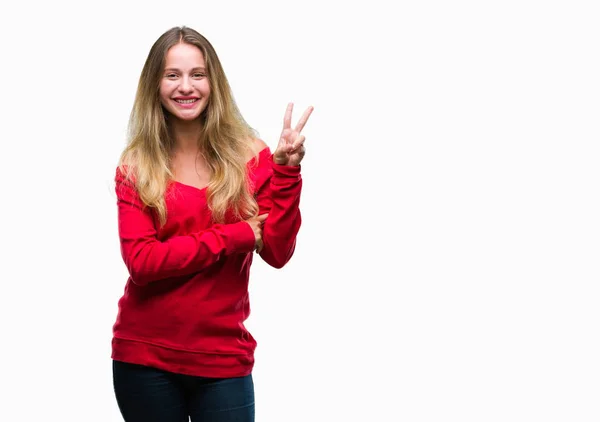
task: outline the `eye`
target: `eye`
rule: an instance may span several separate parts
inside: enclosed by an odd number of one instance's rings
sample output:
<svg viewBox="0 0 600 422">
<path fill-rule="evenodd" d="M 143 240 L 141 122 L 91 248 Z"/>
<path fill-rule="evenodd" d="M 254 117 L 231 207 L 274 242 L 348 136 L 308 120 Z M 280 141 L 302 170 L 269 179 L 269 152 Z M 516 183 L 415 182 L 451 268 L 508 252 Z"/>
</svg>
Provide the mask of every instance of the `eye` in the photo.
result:
<svg viewBox="0 0 600 422">
<path fill-rule="evenodd" d="M 173 73 L 169 73 L 165 76 L 170 79 L 175 79 L 177 76 L 178 75 Z"/>
<path fill-rule="evenodd" d="M 202 73 L 194 73 L 193 76 L 195 78 L 200 78 L 198 79 L 205 77 L 206 75 Z"/>
</svg>

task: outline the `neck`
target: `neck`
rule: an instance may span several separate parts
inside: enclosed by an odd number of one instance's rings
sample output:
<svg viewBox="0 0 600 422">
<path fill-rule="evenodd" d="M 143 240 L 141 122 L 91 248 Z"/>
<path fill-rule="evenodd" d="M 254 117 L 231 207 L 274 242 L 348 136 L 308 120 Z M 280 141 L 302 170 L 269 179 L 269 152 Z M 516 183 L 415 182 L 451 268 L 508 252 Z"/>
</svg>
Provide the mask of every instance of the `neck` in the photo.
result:
<svg viewBox="0 0 600 422">
<path fill-rule="evenodd" d="M 199 148 L 198 143 L 199 138 L 202 127 L 202 124 L 199 120 L 189 121 L 174 120 L 170 122 L 171 131 L 175 144 L 175 150 L 184 153 L 189 153 L 196 154 Z"/>
</svg>

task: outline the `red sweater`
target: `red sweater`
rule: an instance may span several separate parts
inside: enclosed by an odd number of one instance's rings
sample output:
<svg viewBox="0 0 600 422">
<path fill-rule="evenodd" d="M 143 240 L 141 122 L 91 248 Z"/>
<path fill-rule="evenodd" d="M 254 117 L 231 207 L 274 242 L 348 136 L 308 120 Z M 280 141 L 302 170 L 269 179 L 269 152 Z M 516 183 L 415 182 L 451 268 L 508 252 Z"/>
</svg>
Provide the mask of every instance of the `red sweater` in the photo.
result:
<svg viewBox="0 0 600 422">
<path fill-rule="evenodd" d="M 175 182 L 170 183 L 166 193 L 167 221 L 160 229 L 155 213 L 144 207 L 134 186 L 117 169 L 116 182 L 119 232 L 122 256 L 130 275 L 119 303 L 118 315 L 113 328 L 112 359 L 150 366 L 177 373 L 209 377 L 231 377 L 248 375 L 253 370 L 256 341 L 243 325 L 250 312 L 248 284 L 255 242 L 254 232 L 247 222 L 241 221 L 224 224 L 213 224 L 207 205 L 205 190 Z M 296 238 L 301 222 L 299 207 L 301 184 L 300 167 L 282 166 L 273 163 L 269 147 L 260 152 L 258 160 L 252 158 L 247 167 L 260 210 L 259 214 L 269 213 L 263 229 L 264 248 L 259 256 L 270 265 L 279 269 L 288 262 L 294 251 Z"/>
</svg>

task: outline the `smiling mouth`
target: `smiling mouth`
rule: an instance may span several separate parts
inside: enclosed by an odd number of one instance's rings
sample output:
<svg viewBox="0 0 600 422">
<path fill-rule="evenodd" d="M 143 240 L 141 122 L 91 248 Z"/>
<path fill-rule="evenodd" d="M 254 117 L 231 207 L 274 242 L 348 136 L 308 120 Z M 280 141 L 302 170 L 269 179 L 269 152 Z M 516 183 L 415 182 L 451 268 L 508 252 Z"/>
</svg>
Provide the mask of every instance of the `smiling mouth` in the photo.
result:
<svg viewBox="0 0 600 422">
<path fill-rule="evenodd" d="M 191 104 L 198 101 L 198 99 L 189 99 L 187 100 L 175 99 L 176 102 L 182 104 Z"/>
</svg>

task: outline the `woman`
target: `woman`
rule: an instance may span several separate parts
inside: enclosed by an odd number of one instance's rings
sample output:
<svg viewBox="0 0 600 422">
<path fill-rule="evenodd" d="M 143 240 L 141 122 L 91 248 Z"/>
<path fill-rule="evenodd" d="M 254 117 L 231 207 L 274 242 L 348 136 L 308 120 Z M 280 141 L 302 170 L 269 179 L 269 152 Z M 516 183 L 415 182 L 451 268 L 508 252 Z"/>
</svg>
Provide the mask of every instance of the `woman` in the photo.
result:
<svg viewBox="0 0 600 422">
<path fill-rule="evenodd" d="M 291 127 L 292 103 L 286 110 L 283 130 L 276 149 L 272 154 L 240 115 L 218 57 L 210 42 L 192 28 L 178 27 L 165 32 L 152 46 L 141 74 L 130 121 L 130 136 L 116 173 L 119 235 L 122 255 L 130 275 L 121 299 L 112 342 L 113 375 L 116 400 L 126 422 L 176 421 L 254 421 L 254 396 L 252 372 L 256 342 L 243 324 L 249 315 L 248 280 L 254 250 L 271 266 L 281 268 L 291 259 L 301 221 L 299 206 L 301 188 L 300 163 L 305 153 L 303 129 L 313 109 L 308 108 L 295 127 Z"/>
</svg>

